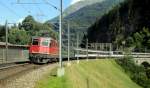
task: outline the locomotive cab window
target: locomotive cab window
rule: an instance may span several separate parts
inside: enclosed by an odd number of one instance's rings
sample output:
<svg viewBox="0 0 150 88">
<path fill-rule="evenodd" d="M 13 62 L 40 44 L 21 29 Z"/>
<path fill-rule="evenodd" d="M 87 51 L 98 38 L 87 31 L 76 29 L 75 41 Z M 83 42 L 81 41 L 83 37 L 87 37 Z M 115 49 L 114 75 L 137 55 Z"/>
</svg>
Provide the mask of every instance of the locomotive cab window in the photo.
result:
<svg viewBox="0 0 150 88">
<path fill-rule="evenodd" d="M 55 41 L 51 40 L 50 45 L 50 47 L 54 47 L 54 42 Z"/>
<path fill-rule="evenodd" d="M 53 45 L 52 41 L 50 44 L 50 47 L 54 46 Z"/>
<path fill-rule="evenodd" d="M 33 45 L 38 45 L 38 39 L 33 39 L 32 44 Z"/>
</svg>

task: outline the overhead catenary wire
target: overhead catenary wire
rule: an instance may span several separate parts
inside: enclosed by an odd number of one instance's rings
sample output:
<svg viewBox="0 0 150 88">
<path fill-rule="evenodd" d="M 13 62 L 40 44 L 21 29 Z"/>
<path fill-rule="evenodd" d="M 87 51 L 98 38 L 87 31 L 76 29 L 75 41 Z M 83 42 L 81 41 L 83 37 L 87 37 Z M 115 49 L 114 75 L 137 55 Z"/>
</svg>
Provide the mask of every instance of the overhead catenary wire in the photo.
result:
<svg viewBox="0 0 150 88">
<path fill-rule="evenodd" d="M 22 4 L 18 4 L 22 1 L 18 0 L 17 1 L 16 3 L 11 2 L 13 3 L 10 4 L 14 5 L 15 4 L 16 5 L 17 4 L 22 7 L 22 8 L 25 12 L 26 10 L 28 14 L 31 14 L 31 11 L 26 7 Z"/>
<path fill-rule="evenodd" d="M 0 0 L 0 5 L 5 8 L 7 9 L 13 14 L 18 17 L 22 17 L 12 9 L 8 7 L 8 6 L 1 1 Z"/>
<path fill-rule="evenodd" d="M 57 10 L 60 11 L 60 8 L 57 7 L 46 0 L 43 0 L 45 3 L 51 6 Z"/>
<path fill-rule="evenodd" d="M 39 6 L 38 4 L 35 4 L 35 6 L 39 11 L 39 13 L 37 13 L 37 19 L 39 17 L 46 17 L 46 16 Z M 37 0 L 32 0 L 33 2 L 34 3 L 38 3 L 35 1 Z M 41 20 L 40 18 L 38 19 Z"/>
<path fill-rule="evenodd" d="M 31 5 L 39 5 L 44 4 L 42 5 L 46 4 L 50 6 L 59 11 L 61 11 L 59 10 L 61 9 L 56 6 L 50 3 L 49 1 L 45 0 L 40 0 L 45 2 L 35 2 L 38 0 L 33 0 L 30 2 L 21 2 L 21 0 L 17 0 L 17 3 L 14 4 L 18 4 L 22 5 L 20 4 Z M 46 17 L 44 13 L 43 15 L 43 11 L 37 6 L 37 7 L 40 12 L 40 15 L 39 13 L 35 15 L 37 16 L 40 17 L 38 16 L 42 16 Z"/>
<path fill-rule="evenodd" d="M 37 20 L 38 20 L 42 19 L 39 17 L 46 17 L 46 16 L 39 6 L 39 5 L 44 4 L 46 3 L 40 2 L 35 2 L 38 0 L 33 0 L 30 2 L 26 2 L 16 1 L 18 2 L 14 4 L 18 4 L 21 5 L 25 10 L 26 8 L 22 5 L 32 5 L 36 7 L 34 8 L 40 10 L 38 11 L 40 12 L 34 11 L 38 13 L 34 14 L 37 18 Z M 28 10 L 28 14 L 29 13 L 31 14 L 31 10 L 30 12 Z M 33 8 L 32 7 L 32 9 L 33 9 Z"/>
<path fill-rule="evenodd" d="M 24 5 L 21 5 L 22 8 L 26 11 L 27 11 L 28 15 L 30 13 L 31 15 L 31 11 L 27 9 Z"/>
</svg>

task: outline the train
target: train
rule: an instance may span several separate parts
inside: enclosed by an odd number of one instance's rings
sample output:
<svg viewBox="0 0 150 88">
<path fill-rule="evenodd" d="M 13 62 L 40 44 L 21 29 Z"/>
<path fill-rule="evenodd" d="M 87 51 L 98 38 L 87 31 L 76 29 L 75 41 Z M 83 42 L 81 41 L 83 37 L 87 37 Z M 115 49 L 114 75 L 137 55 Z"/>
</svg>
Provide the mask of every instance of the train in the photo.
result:
<svg viewBox="0 0 150 88">
<path fill-rule="evenodd" d="M 58 61 L 59 51 L 59 46 L 57 40 L 51 37 L 33 37 L 32 40 L 32 42 L 29 47 L 29 60 L 33 63 L 39 64 L 46 63 L 54 61 Z"/>
</svg>

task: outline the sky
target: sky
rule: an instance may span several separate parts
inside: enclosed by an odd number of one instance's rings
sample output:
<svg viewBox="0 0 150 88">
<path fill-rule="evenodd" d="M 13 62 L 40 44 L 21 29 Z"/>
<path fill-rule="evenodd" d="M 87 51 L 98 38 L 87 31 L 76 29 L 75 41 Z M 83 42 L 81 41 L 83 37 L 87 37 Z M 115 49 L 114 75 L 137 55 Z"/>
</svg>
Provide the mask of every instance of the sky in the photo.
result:
<svg viewBox="0 0 150 88">
<path fill-rule="evenodd" d="M 82 1 L 84 0 L 72 0 L 71 3 L 72 4 L 76 3 L 77 2 Z"/>
<path fill-rule="evenodd" d="M 58 8 L 60 7 L 60 0 L 0 0 L 0 12 L 1 10 L 0 17 L 0 24 L 4 25 L 7 19 L 8 23 L 17 23 L 22 21 L 26 16 L 31 15 L 35 18 L 35 20 L 39 21 L 40 22 L 44 22 L 55 17 L 59 15 L 59 11 L 54 8 L 54 6 Z M 73 4 L 81 0 L 63 0 L 63 9 L 64 9 Z M 45 4 L 48 2 L 50 4 Z M 35 4 L 30 4 L 33 3 Z"/>
</svg>

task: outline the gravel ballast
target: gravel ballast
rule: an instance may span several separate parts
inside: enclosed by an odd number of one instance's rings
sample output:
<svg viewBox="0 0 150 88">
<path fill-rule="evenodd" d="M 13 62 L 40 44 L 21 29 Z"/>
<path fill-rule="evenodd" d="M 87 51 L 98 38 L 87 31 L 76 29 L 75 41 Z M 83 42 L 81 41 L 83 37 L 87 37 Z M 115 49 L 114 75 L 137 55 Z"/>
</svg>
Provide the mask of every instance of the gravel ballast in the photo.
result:
<svg viewBox="0 0 150 88">
<path fill-rule="evenodd" d="M 38 80 L 39 80 L 45 75 L 49 73 L 51 73 L 49 72 L 57 66 L 56 64 L 49 64 L 51 65 L 44 66 L 38 69 L 36 69 L 26 73 L 23 75 L 19 77 L 17 77 L 14 79 L 8 79 L 6 83 L 4 84 L 6 85 L 0 85 L 0 88 L 34 88 L 35 85 Z"/>
</svg>

